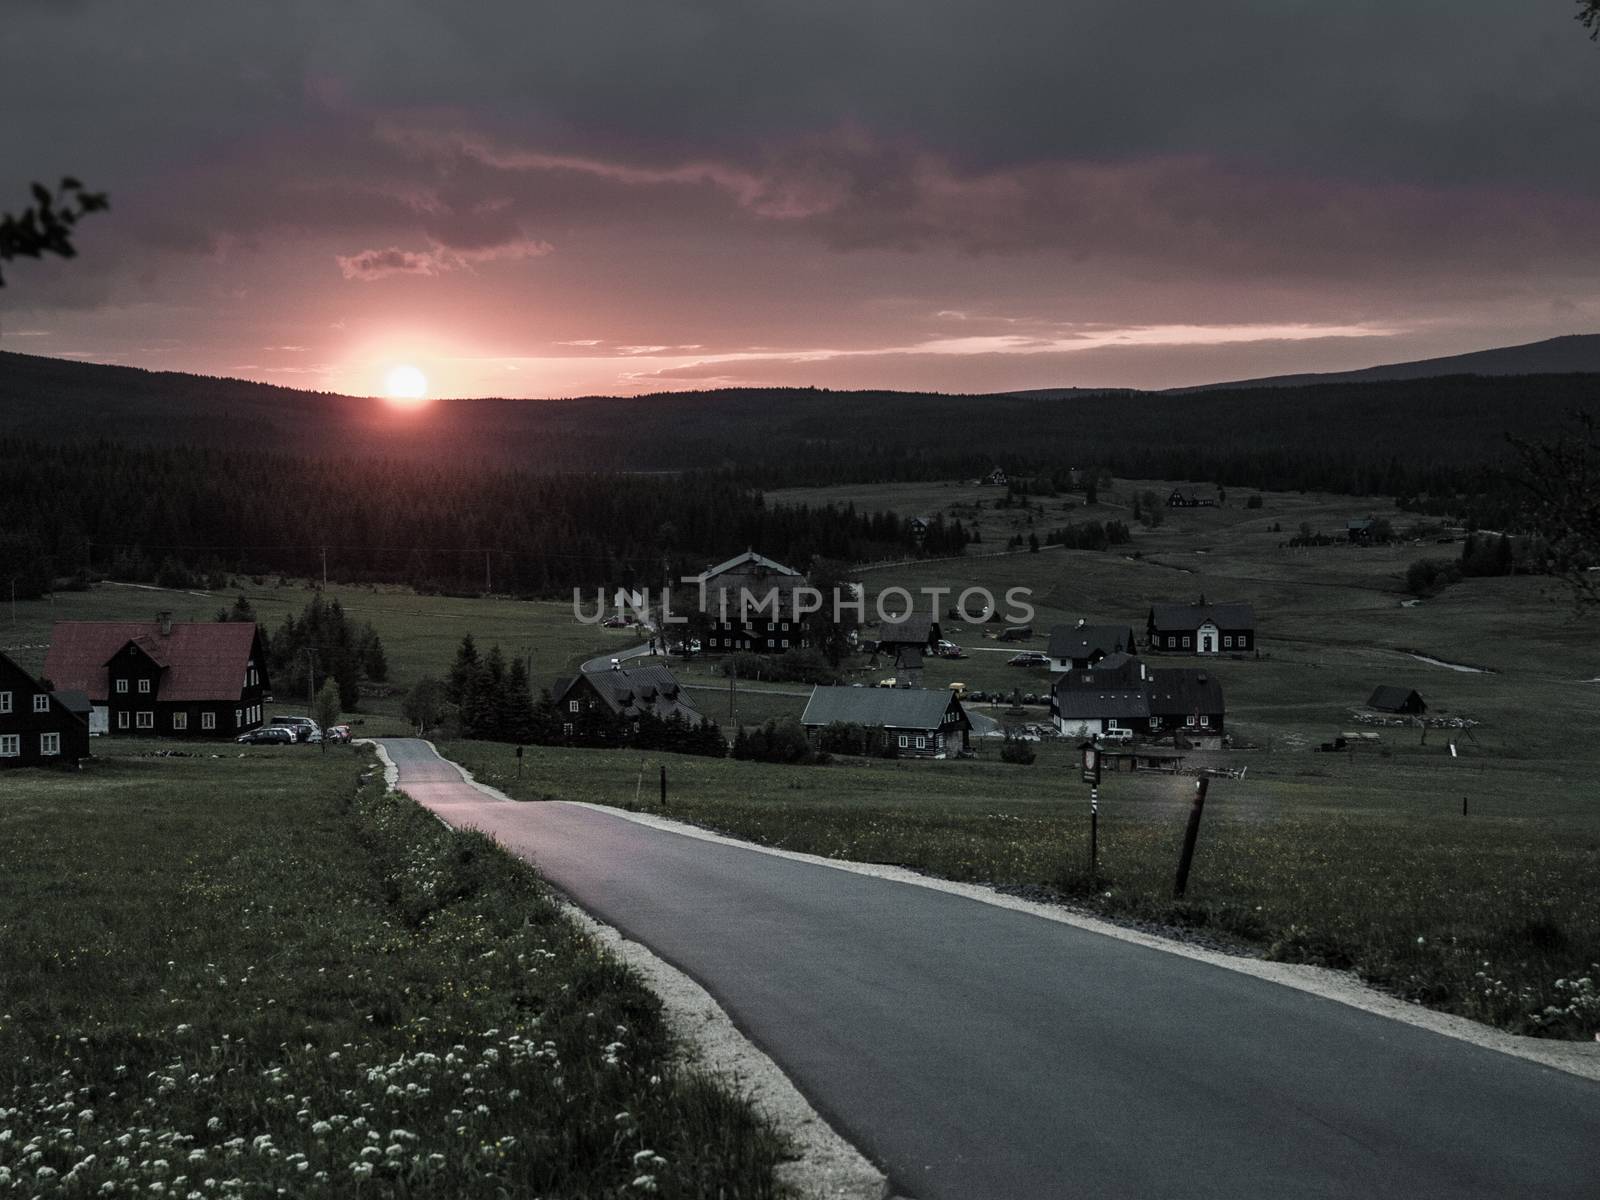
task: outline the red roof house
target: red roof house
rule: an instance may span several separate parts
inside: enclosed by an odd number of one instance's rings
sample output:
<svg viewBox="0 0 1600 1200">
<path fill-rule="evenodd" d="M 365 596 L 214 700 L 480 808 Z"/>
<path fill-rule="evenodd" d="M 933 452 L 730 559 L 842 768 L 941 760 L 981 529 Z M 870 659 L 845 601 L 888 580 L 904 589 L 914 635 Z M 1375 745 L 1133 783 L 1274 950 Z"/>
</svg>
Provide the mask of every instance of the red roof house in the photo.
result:
<svg viewBox="0 0 1600 1200">
<path fill-rule="evenodd" d="M 57 689 L 84 691 L 96 708 L 94 724 L 115 735 L 228 737 L 261 724 L 264 702 L 271 697 L 264 644 L 256 624 L 247 622 L 173 622 L 167 613 L 150 622 L 56 622 L 43 673 Z"/>
</svg>

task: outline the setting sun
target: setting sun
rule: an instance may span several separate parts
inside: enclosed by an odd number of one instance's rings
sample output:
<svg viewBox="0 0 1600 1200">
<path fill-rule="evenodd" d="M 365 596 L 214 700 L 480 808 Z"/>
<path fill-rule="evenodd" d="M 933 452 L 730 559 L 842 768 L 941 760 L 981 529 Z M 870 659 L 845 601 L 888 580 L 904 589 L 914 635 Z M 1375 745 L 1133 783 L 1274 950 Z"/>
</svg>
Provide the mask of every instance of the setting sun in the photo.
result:
<svg viewBox="0 0 1600 1200">
<path fill-rule="evenodd" d="M 392 367 L 385 376 L 384 391 L 385 398 L 396 407 L 411 408 L 419 407 L 426 401 L 428 394 L 428 381 L 424 373 L 414 365 L 405 364 Z"/>
</svg>

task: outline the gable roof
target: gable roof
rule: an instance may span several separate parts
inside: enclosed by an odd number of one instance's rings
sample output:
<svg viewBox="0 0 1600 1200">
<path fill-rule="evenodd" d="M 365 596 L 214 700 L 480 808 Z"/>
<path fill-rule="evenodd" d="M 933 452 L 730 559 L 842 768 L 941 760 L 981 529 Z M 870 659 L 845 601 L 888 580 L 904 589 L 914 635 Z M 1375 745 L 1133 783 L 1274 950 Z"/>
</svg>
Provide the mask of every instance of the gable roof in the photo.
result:
<svg viewBox="0 0 1600 1200">
<path fill-rule="evenodd" d="M 1118 688 L 1058 687 L 1054 691 L 1054 709 L 1059 716 L 1069 719 L 1093 719 L 1097 718 L 1140 719 L 1148 717 L 1151 713 L 1150 699 L 1145 686 Z"/>
<path fill-rule="evenodd" d="M 1096 652 L 1107 655 L 1119 652 L 1131 653 L 1134 647 L 1132 629 L 1129 625 L 1081 623 L 1077 625 L 1059 625 L 1051 627 L 1047 651 L 1050 657 L 1062 659 L 1091 657 Z"/>
<path fill-rule="evenodd" d="M 1217 625 L 1219 629 L 1254 629 L 1256 623 L 1253 605 L 1247 602 L 1206 603 L 1158 602 L 1151 606 L 1150 622 L 1157 629 L 1168 630 L 1196 629 L 1208 620 Z"/>
<path fill-rule="evenodd" d="M 135 643 L 163 669 L 157 700 L 164 702 L 238 700 L 243 688 L 258 633 L 254 622 L 210 622 L 172 623 L 170 635 L 162 635 L 158 622 L 88 622 L 60 621 L 54 625 L 44 673 L 60 689 L 85 692 L 91 699 L 106 699 L 110 694 L 107 664 L 130 642 Z M 256 663 L 265 680 L 265 663 Z"/>
<path fill-rule="evenodd" d="M 953 702 L 960 711 L 960 702 L 950 691 L 915 688 L 873 688 L 827 685 L 814 687 L 801 719 L 802 724 L 809 727 L 819 727 L 838 722 L 898 729 L 936 730 L 940 727 Z"/>
<path fill-rule="evenodd" d="M 701 713 L 683 693 L 680 683 L 667 667 L 657 664 L 643 665 L 582 673 L 557 694 L 563 695 L 575 684 L 587 680 L 606 705 L 616 714 L 627 717 L 649 712 L 664 720 L 676 715 L 694 723 L 702 719 Z"/>
<path fill-rule="evenodd" d="M 1414 697 L 1416 705 L 1425 711 L 1426 705 L 1416 690 L 1396 685 L 1379 685 L 1374 691 L 1368 702 L 1368 707 L 1384 711 L 1401 711 L 1411 706 Z"/>
<path fill-rule="evenodd" d="M 930 645 L 935 637 L 937 623 L 936 619 L 927 614 L 911 613 L 898 620 L 879 622 L 878 646 L 893 645 Z"/>
<path fill-rule="evenodd" d="M 707 581 L 719 575 L 743 568 L 749 569 L 751 573 L 771 573 L 792 576 L 801 576 L 801 572 L 761 555 L 752 549 L 707 569 L 696 578 Z"/>
<path fill-rule="evenodd" d="M 1223 713 L 1224 709 L 1222 685 L 1214 673 L 1204 669 L 1190 668 L 1156 668 L 1149 671 L 1150 712 L 1154 715 L 1178 715 Z"/>
<path fill-rule="evenodd" d="M 76 715 L 87 718 L 92 711 L 92 704 L 87 694 L 79 690 L 72 690 L 62 691 L 58 690 L 54 694 L 54 698 L 65 708 Z"/>
</svg>

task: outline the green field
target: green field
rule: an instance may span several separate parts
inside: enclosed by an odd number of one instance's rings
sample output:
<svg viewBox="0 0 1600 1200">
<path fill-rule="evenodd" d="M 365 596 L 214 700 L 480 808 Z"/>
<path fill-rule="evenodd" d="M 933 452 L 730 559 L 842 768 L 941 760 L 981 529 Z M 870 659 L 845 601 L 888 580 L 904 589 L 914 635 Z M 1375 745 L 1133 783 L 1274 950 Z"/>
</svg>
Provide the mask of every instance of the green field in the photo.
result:
<svg viewBox="0 0 1600 1200">
<path fill-rule="evenodd" d="M 843 857 L 895 862 L 961 878 L 1049 888 L 1105 911 L 1209 928 L 1284 957 L 1353 964 L 1368 978 L 1410 996 L 1514 1028 L 1569 1034 L 1600 1026 L 1600 1017 L 1540 1017 L 1568 991 L 1555 985 L 1600 963 L 1595 897 L 1600 895 L 1600 741 L 1600 650 L 1593 615 L 1581 619 L 1545 579 L 1472 578 L 1414 605 L 1401 584 L 1409 561 L 1458 554 L 1460 543 L 1290 549 L 1283 545 L 1301 523 L 1335 534 L 1348 518 L 1376 511 L 1404 530 L 1410 516 L 1339 496 L 1268 493 L 1257 510 L 1237 491 L 1220 510 L 1165 510 L 1158 529 L 1135 528 L 1134 545 L 1103 553 L 1059 550 L 885 566 L 862 572 L 867 587 L 1030 588 L 1039 648 L 1052 622 L 1125 620 L 1140 634 L 1153 599 L 1252 600 L 1258 611 L 1261 657 L 1207 660 L 1224 685 L 1234 749 L 1190 756 L 1188 766 L 1247 771 L 1214 786 L 1196 879 L 1186 904 L 1171 903 L 1170 878 L 1192 778 L 1116 776 L 1104 786 L 1104 882 L 1084 875 L 1086 796 L 1068 747 L 1045 743 L 1034 767 L 1005 766 L 989 742 L 973 762 L 784 768 L 673 758 L 677 813 L 747 837 Z M 445 670 L 462 632 L 532 658 L 541 685 L 592 654 L 636 643 L 638 635 L 576 624 L 566 604 L 414 596 L 400 591 L 332 588 L 349 610 L 383 634 L 396 687 Z M 638 754 L 539 750 L 529 759 L 523 794 L 630 803 L 640 775 Z M 22 661 L 42 662 L 49 616 L 137 616 L 161 606 L 207 616 L 224 598 L 101 587 L 18 606 Z M 1379 682 L 1418 688 L 1434 714 L 1473 721 L 1472 730 L 1383 727 L 1376 744 L 1338 755 L 1314 750 L 1347 729 Z M 951 622 L 945 632 L 969 649 L 966 660 L 929 662 L 925 683 L 1046 692 L 1048 673 L 1005 666 L 1011 652 L 984 629 Z M 918 514 L 995 499 L 996 489 L 917 484 L 783 493 L 783 500 L 846 500 Z M 800 713 L 806 687 L 747 682 L 737 692 L 741 723 Z M 727 681 L 706 661 L 679 668 L 702 710 L 729 727 Z M 304 587 L 245 589 L 272 628 L 311 595 Z M 1061 519 L 1126 517 L 1132 494 L 1164 483 L 1121 483 L 1103 490 L 1098 511 L 1063 513 Z M 399 731 L 396 698 L 371 700 L 365 732 Z M 466 746 L 462 756 L 502 773 L 508 749 Z M 848 679 L 869 683 L 889 672 L 859 655 L 845 664 Z M 1487 670 L 1467 673 L 1417 661 L 1408 651 Z M 1009 536 L 985 526 L 985 551 Z M 1027 520 L 1009 509 L 984 521 Z M 1033 514 L 1041 532 L 1059 521 Z"/>
<path fill-rule="evenodd" d="M 682 1062 L 654 996 L 564 916 L 531 870 L 477 835 L 452 833 L 407 799 L 384 794 L 364 751 L 271 749 L 157 758 L 148 743 L 102 742 L 84 773 L 7 772 L 0 787 L 0 1190 L 32 1195 L 293 1195 L 508 1196 L 777 1196 L 771 1172 L 784 1147 L 740 1099 Z"/>
</svg>

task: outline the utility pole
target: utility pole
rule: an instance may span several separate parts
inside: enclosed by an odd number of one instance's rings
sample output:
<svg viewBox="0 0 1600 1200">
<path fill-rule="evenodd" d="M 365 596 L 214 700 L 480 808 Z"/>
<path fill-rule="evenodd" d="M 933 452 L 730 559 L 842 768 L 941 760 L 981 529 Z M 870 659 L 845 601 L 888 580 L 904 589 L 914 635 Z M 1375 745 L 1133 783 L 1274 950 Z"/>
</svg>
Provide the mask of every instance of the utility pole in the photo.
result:
<svg viewBox="0 0 1600 1200">
<path fill-rule="evenodd" d="M 315 665 L 319 650 L 309 647 L 303 647 L 301 652 L 307 656 L 308 668 L 307 688 L 308 704 L 308 717 L 314 712 L 315 676 L 316 672 Z"/>
<path fill-rule="evenodd" d="M 327 550 L 325 545 L 321 549 L 322 579 L 322 585 L 325 591 L 328 585 Z"/>
<path fill-rule="evenodd" d="M 484 591 L 486 596 L 492 593 L 491 562 L 491 552 L 485 549 L 485 587 Z"/>
<path fill-rule="evenodd" d="M 729 663 L 729 717 L 731 721 L 735 716 L 736 690 L 736 684 L 737 676 L 734 664 Z"/>
</svg>

